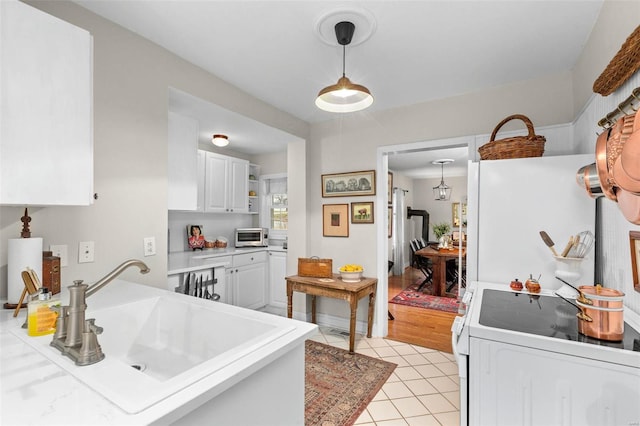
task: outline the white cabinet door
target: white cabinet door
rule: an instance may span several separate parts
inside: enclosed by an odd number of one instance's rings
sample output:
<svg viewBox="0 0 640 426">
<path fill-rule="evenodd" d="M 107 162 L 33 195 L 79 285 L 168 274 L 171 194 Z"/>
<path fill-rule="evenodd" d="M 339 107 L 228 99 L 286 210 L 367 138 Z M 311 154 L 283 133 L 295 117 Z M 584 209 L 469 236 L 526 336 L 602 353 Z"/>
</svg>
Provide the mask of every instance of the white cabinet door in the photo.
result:
<svg viewBox="0 0 640 426">
<path fill-rule="evenodd" d="M 233 158 L 229 158 L 229 193 L 228 206 L 230 212 L 239 213 L 248 213 L 248 187 L 249 165 L 249 161 Z"/>
<path fill-rule="evenodd" d="M 640 369 L 573 356 L 485 340 L 472 338 L 470 346 L 469 367 L 469 425 L 619 425 L 636 424 L 640 418 Z"/>
<path fill-rule="evenodd" d="M 269 253 L 269 305 L 283 308 L 287 308 L 286 281 L 286 253 L 273 251 Z"/>
<path fill-rule="evenodd" d="M 252 309 L 260 308 L 266 305 L 265 299 L 266 275 L 266 263 L 263 262 L 236 268 L 234 274 L 234 304 L 237 306 Z"/>
<path fill-rule="evenodd" d="M 248 185 L 249 165 L 248 161 L 205 151 L 205 176 L 204 180 L 205 184 L 205 206 L 204 211 L 218 213 L 248 213 Z"/>
<path fill-rule="evenodd" d="M 196 210 L 200 212 L 204 211 L 205 207 L 205 195 L 206 163 L 206 155 L 205 151 L 198 150 L 197 153 L 197 203 Z"/>
<path fill-rule="evenodd" d="M 198 123 L 195 119 L 169 112 L 168 119 L 168 210 L 196 210 L 198 202 L 198 152 L 197 148 L 198 140 Z"/>
<path fill-rule="evenodd" d="M 205 163 L 205 212 L 228 212 L 228 192 L 229 188 L 228 171 L 228 164 L 227 157 L 208 152 L 206 152 Z"/>
<path fill-rule="evenodd" d="M 50 15 L 19 1 L 0 1 L 0 86 L 2 90 L 0 101 L 0 204 L 15 205 L 90 205 L 93 201 L 93 83 L 92 77 L 93 41 L 89 32 Z"/>
</svg>

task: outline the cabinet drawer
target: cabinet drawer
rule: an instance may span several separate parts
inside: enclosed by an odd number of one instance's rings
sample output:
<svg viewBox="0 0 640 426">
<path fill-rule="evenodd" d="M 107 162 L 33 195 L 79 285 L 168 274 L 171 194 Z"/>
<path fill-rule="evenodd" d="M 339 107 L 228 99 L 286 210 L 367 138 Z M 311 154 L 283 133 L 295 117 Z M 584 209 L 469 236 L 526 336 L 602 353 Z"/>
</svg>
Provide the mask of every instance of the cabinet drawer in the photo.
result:
<svg viewBox="0 0 640 426">
<path fill-rule="evenodd" d="M 254 252 L 245 254 L 235 255 L 233 257 L 233 266 L 236 267 L 240 266 L 249 265 L 262 262 L 266 262 L 267 258 L 267 254 L 266 251 L 262 251 L 258 252 Z"/>
</svg>

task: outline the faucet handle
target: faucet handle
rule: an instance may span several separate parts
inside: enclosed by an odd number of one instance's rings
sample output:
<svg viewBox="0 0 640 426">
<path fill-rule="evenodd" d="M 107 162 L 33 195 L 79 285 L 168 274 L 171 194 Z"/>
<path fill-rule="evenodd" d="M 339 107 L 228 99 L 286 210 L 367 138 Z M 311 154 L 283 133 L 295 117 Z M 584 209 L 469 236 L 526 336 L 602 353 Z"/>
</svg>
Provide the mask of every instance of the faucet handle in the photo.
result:
<svg viewBox="0 0 640 426">
<path fill-rule="evenodd" d="M 83 280 L 73 280 L 73 282 L 75 286 L 79 286 L 79 285 L 83 284 Z"/>
<path fill-rule="evenodd" d="M 92 332 L 97 335 L 102 334 L 103 330 L 103 328 L 99 326 L 95 325 L 95 318 L 93 318 L 85 320 L 85 332 Z"/>
</svg>

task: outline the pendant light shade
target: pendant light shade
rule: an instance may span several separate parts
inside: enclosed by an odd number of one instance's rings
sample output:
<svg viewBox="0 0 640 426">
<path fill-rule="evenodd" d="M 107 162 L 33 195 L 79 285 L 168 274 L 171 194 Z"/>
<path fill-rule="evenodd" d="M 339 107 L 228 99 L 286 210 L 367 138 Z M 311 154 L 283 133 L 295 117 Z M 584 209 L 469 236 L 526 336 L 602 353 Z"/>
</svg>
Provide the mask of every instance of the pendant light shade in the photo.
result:
<svg viewBox="0 0 640 426">
<path fill-rule="evenodd" d="M 323 88 L 319 93 L 316 99 L 315 103 L 317 107 L 325 111 L 342 113 L 362 110 L 370 106 L 373 102 L 373 97 L 368 89 L 364 86 L 352 83 L 345 75 L 345 46 L 351 42 L 355 29 L 355 25 L 350 22 L 344 21 L 336 24 L 335 29 L 337 41 L 343 48 L 343 71 L 342 76 L 336 84 Z"/>
<path fill-rule="evenodd" d="M 441 160 L 437 160 L 432 162 L 432 164 L 441 164 L 441 181 L 439 185 L 433 188 L 434 198 L 437 201 L 448 201 L 450 200 L 452 188 L 444 183 L 443 174 L 443 168 L 444 164 L 448 164 L 454 161 L 446 158 Z"/>
<path fill-rule="evenodd" d="M 229 143 L 228 137 L 227 135 L 219 134 L 214 134 L 212 138 L 212 143 L 217 146 L 220 147 L 224 147 L 228 145 Z"/>
</svg>

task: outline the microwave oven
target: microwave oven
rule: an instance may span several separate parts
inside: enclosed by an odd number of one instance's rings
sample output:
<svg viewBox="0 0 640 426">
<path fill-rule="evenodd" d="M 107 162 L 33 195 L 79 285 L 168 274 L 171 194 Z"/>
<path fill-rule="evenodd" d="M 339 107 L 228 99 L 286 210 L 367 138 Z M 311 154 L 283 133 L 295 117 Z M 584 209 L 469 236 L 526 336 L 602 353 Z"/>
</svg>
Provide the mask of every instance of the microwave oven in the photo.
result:
<svg viewBox="0 0 640 426">
<path fill-rule="evenodd" d="M 264 247 L 268 246 L 268 228 L 236 228 L 235 233 L 235 247 Z"/>
</svg>

